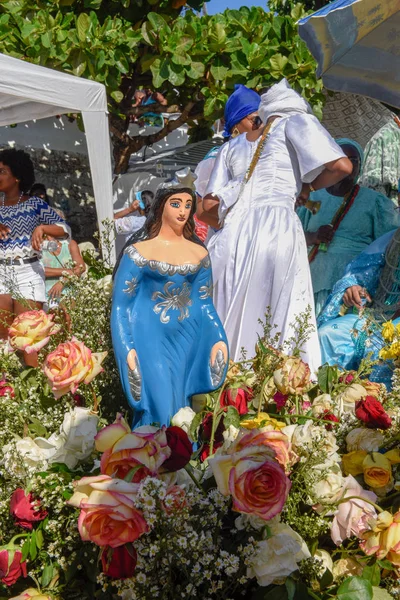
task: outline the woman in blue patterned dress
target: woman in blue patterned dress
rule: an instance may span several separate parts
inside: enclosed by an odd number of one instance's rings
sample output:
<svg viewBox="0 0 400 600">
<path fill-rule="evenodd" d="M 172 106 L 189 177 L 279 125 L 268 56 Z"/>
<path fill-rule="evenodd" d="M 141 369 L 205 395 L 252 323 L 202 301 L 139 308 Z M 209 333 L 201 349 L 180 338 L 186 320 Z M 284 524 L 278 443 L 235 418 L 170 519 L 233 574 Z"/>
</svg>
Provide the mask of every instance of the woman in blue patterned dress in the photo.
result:
<svg viewBox="0 0 400 600">
<path fill-rule="evenodd" d="M 27 193 L 34 181 L 34 169 L 29 155 L 21 150 L 7 149 L 0 152 L 0 339 L 7 339 L 9 327 L 15 316 L 29 310 L 42 308 L 46 298 L 44 269 L 40 261 L 42 242 L 47 234 L 57 238 L 71 235 L 70 231 L 64 220 L 42 199 L 35 197 L 30 197 Z M 30 366 L 37 366 L 36 354 L 24 355 L 25 363 Z"/>
</svg>

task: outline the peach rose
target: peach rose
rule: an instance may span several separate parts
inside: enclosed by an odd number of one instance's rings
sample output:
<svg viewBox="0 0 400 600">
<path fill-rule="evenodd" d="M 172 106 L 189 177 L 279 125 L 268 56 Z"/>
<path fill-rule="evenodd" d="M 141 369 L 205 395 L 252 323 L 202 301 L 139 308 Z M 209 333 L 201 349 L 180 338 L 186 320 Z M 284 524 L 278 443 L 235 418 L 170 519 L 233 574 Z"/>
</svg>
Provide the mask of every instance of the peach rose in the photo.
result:
<svg viewBox="0 0 400 600">
<path fill-rule="evenodd" d="M 360 545 L 365 554 L 370 555 L 375 554 L 379 560 L 386 559 L 390 561 L 395 567 L 400 567 L 400 511 L 392 515 L 387 511 L 383 511 L 376 519 L 372 519 L 370 523 L 370 529 L 362 534 L 363 541 Z"/>
<path fill-rule="evenodd" d="M 77 389 L 82 382 L 86 384 L 90 383 L 96 375 L 103 371 L 101 364 L 107 355 L 108 352 L 94 353 L 81 342 L 74 337 L 71 340 L 61 344 L 52 352 L 47 356 L 44 363 L 43 370 L 51 385 L 55 397 L 58 398 L 70 392 L 75 393 Z"/>
<path fill-rule="evenodd" d="M 291 486 L 290 482 L 278 460 L 278 453 L 285 464 L 288 457 L 288 443 L 273 436 L 269 438 L 268 434 L 274 433 L 280 435 L 280 432 L 268 432 L 253 431 L 249 432 L 241 432 L 226 454 L 217 454 L 208 460 L 213 472 L 219 491 L 224 495 L 232 495 L 233 501 L 233 510 L 257 516 L 264 520 L 269 520 L 281 512 L 284 505 Z"/>
<path fill-rule="evenodd" d="M 39 351 L 48 343 L 50 336 L 56 334 L 60 329 L 61 326 L 53 324 L 54 315 L 47 314 L 42 310 L 31 310 L 18 315 L 14 320 L 9 329 L 9 333 L 10 343 L 13 349 L 17 350 L 24 351 L 28 354 Z"/>
<path fill-rule="evenodd" d="M 275 385 L 280 392 L 285 395 L 300 395 L 306 392 L 310 386 L 310 378 L 311 372 L 309 366 L 299 358 L 295 357 L 289 357 L 284 363 L 282 367 L 276 370 L 273 375 Z"/>
<path fill-rule="evenodd" d="M 152 426 L 143 426 L 131 431 L 129 426 L 119 413 L 115 422 L 101 430 L 95 437 L 96 449 L 103 453 L 101 460 L 101 473 L 124 479 L 132 469 L 136 469 L 134 482 L 148 475 L 155 475 L 165 460 L 171 456 L 171 450 L 168 445 L 165 426 L 160 429 Z"/>
<path fill-rule="evenodd" d="M 235 441 L 235 452 L 240 452 L 240 451 L 250 447 L 256 452 L 258 447 L 262 453 L 264 447 L 273 450 L 276 459 L 286 471 L 291 460 L 291 446 L 288 437 L 280 431 L 276 430 L 252 430 L 246 433 L 240 432 Z"/>
<path fill-rule="evenodd" d="M 121 546 L 129 542 L 133 542 L 149 530 L 141 511 L 136 508 L 135 501 L 139 485 L 112 478 L 106 475 L 99 476 L 85 477 L 74 483 L 75 492 L 67 503 L 81 509 L 78 524 L 79 532 L 83 541 L 91 541 L 99 546 L 110 546 L 114 548 Z"/>
</svg>

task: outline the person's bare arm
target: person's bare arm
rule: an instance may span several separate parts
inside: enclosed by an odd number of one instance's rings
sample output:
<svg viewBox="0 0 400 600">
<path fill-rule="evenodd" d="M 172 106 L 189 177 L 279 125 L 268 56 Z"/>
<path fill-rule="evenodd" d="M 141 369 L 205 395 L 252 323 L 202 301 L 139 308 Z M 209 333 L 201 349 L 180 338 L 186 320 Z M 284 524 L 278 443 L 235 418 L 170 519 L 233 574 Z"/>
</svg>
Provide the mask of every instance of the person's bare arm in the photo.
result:
<svg viewBox="0 0 400 600">
<path fill-rule="evenodd" d="M 72 239 L 69 244 L 69 248 L 72 260 L 74 261 L 75 265 L 73 269 L 74 274 L 78 276 L 85 272 L 86 266 L 81 254 L 78 244 Z"/>
<path fill-rule="evenodd" d="M 353 169 L 352 163 L 346 156 L 325 164 L 325 168 L 320 175 L 319 175 L 310 183 L 314 191 L 327 188 L 332 186 L 339 182 L 352 173 Z M 309 199 L 309 195 L 311 191 L 310 184 L 303 184 L 302 189 L 297 199 L 297 204 L 302 205 Z"/>
<path fill-rule="evenodd" d="M 117 219 L 122 218 L 138 210 L 139 206 L 139 201 L 135 200 L 126 208 L 114 213 L 114 219 Z"/>
<path fill-rule="evenodd" d="M 217 215 L 207 213 L 204 208 L 203 198 L 197 197 L 197 209 L 196 214 L 198 219 L 204 223 L 210 226 L 214 229 L 219 229 L 218 212 L 218 207 L 217 210 Z"/>
</svg>

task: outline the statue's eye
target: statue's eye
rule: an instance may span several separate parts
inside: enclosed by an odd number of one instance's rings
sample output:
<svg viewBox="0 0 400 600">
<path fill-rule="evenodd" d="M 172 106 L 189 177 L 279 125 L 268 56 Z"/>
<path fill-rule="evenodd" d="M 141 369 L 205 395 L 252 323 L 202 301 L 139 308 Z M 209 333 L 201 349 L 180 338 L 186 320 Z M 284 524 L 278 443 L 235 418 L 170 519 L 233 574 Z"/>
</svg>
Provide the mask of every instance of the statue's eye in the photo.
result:
<svg viewBox="0 0 400 600">
<path fill-rule="evenodd" d="M 170 205 L 171 206 L 174 208 L 180 208 L 180 203 L 178 202 L 171 202 Z"/>
<path fill-rule="evenodd" d="M 186 204 L 186 208 L 185 206 L 186 209 L 191 209 L 191 203 Z"/>
</svg>

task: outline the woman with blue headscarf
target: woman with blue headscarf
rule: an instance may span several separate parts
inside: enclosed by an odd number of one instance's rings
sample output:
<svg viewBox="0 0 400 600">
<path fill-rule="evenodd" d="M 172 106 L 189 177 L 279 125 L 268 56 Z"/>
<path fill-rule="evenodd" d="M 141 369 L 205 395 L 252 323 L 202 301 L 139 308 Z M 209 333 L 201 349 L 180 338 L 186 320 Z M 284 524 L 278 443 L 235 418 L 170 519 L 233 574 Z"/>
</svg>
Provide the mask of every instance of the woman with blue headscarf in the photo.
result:
<svg viewBox="0 0 400 600">
<path fill-rule="evenodd" d="M 225 143 L 220 149 L 214 148 L 198 166 L 196 170 L 197 179 L 195 183 L 196 191 L 200 200 L 198 199 L 197 217 L 216 230 L 219 226 L 218 219 L 214 216 L 203 213 L 202 200 L 206 193 L 212 193 L 228 184 L 231 180 L 243 175 L 249 166 L 256 147 L 260 127 L 262 123 L 257 113 L 260 102 L 259 94 L 243 85 L 237 84 L 233 93 L 228 99 L 225 107 L 224 116 L 225 127 L 224 132 Z"/>
<path fill-rule="evenodd" d="M 371 189 L 356 184 L 362 167 L 363 153 L 361 146 L 356 142 L 347 138 L 336 140 L 353 165 L 353 172 L 334 186 L 314 192 L 309 198 L 313 201 L 321 203 L 319 210 L 315 215 L 304 207 L 297 210 L 305 232 L 314 293 L 316 315 L 318 316 L 336 282 L 343 276 L 346 266 L 370 244 L 382 235 L 398 226 L 398 217 L 393 202 L 383 195 Z"/>
</svg>

